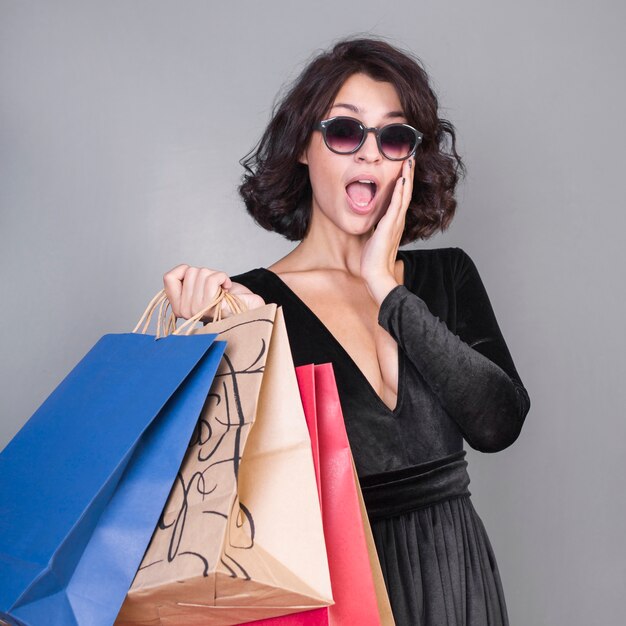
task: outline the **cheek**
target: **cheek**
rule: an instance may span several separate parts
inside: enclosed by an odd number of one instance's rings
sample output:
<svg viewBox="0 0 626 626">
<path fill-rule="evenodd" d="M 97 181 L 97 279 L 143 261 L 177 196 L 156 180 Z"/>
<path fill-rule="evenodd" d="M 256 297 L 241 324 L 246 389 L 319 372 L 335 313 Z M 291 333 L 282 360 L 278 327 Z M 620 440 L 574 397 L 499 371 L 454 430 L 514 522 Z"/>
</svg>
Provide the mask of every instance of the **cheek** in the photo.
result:
<svg viewBox="0 0 626 626">
<path fill-rule="evenodd" d="M 385 206 L 388 206 L 390 202 L 394 192 L 396 183 L 395 180 L 397 179 L 391 179 L 385 187 L 382 194 L 382 199 L 384 202 Z"/>
<path fill-rule="evenodd" d="M 314 194 L 319 197 L 344 193 L 345 191 L 342 185 L 342 175 L 337 166 L 330 163 L 328 159 L 314 159 L 309 162 L 309 179 Z"/>
<path fill-rule="evenodd" d="M 396 187 L 397 181 L 400 177 L 402 173 L 402 166 L 400 165 L 399 167 L 395 167 L 389 174 L 389 178 L 384 190 L 384 197 L 387 203 L 390 202 Z"/>
</svg>

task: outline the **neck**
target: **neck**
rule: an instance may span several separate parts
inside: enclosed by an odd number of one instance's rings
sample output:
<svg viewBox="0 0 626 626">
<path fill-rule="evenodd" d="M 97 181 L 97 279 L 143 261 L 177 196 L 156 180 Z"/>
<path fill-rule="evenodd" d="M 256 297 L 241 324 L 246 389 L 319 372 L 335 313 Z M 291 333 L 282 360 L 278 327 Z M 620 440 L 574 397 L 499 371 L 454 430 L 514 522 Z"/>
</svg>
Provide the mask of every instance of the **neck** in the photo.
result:
<svg viewBox="0 0 626 626">
<path fill-rule="evenodd" d="M 371 236 L 373 229 L 366 232 L 351 233 L 339 228 L 319 211 L 313 211 L 309 228 L 306 236 L 288 256 L 295 267 L 302 271 L 317 269 L 328 269 L 342 271 L 354 276 L 360 276 L 360 265 L 363 248 Z"/>
</svg>

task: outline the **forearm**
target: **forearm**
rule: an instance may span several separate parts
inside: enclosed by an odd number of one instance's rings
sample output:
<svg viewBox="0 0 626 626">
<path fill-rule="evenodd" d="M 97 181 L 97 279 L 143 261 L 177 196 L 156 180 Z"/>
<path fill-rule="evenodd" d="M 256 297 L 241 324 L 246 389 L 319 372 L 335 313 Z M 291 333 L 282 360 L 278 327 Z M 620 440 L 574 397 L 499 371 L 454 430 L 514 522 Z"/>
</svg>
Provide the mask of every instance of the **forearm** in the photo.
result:
<svg viewBox="0 0 626 626">
<path fill-rule="evenodd" d="M 418 370 L 452 419 L 456 421 L 465 438 L 473 448 L 487 452 L 498 451 L 510 445 L 518 436 L 529 407 L 528 395 L 521 382 L 511 377 L 498 365 L 470 346 L 449 330 L 446 324 L 430 312 L 425 302 L 402 285 L 398 285 L 389 292 L 382 302 L 379 314 L 379 323 L 397 342 L 408 358 Z M 488 336 L 479 341 L 491 341 Z"/>
</svg>

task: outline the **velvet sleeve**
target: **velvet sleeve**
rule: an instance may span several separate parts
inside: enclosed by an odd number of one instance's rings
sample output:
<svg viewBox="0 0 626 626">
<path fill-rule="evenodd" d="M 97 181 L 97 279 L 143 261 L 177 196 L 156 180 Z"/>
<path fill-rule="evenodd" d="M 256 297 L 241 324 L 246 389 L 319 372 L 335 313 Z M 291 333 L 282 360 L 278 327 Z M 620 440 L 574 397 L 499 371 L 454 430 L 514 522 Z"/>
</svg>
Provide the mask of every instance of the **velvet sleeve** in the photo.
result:
<svg viewBox="0 0 626 626">
<path fill-rule="evenodd" d="M 486 291 L 475 265 L 469 256 L 459 248 L 454 248 L 454 276 L 456 303 L 456 334 L 450 331 L 447 325 L 431 312 L 423 300 L 403 285 L 393 288 L 381 303 L 377 321 L 396 341 L 407 357 L 418 370 L 447 413 L 457 424 L 465 439 L 472 448 L 485 452 L 496 452 L 509 446 L 517 439 L 530 406 L 529 396 L 520 379 L 498 325 Z"/>
</svg>

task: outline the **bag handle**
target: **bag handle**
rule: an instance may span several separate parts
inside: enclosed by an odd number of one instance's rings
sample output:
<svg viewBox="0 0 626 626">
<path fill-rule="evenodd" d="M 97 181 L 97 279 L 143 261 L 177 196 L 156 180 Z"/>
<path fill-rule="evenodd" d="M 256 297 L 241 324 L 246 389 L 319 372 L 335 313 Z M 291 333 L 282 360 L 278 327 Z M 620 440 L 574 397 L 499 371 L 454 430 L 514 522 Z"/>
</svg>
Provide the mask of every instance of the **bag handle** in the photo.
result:
<svg viewBox="0 0 626 626">
<path fill-rule="evenodd" d="M 202 319 L 202 317 L 217 307 L 213 321 L 218 322 L 222 320 L 222 301 L 226 302 L 234 315 L 247 311 L 247 307 L 244 302 L 224 289 L 220 286 L 215 298 L 209 305 L 184 322 L 180 327 L 176 328 L 176 317 L 172 311 L 167 318 L 167 313 L 171 306 L 164 290 L 159 291 L 151 300 L 132 332 L 146 334 L 155 311 L 158 307 L 156 338 L 169 335 L 190 335 L 193 330 L 193 326 Z"/>
<path fill-rule="evenodd" d="M 161 290 L 155 295 L 149 303 L 132 332 L 134 333 L 141 332 L 141 334 L 146 334 L 147 330 L 149 326 L 155 309 L 162 304 L 162 303 L 166 298 L 165 291 Z M 139 330 L 143 323 L 143 328 L 139 332 Z"/>
<path fill-rule="evenodd" d="M 203 316 L 215 307 L 217 307 L 213 322 L 219 322 L 222 318 L 222 300 L 226 301 L 231 310 L 235 315 L 243 312 L 247 310 L 247 306 L 239 299 L 225 290 L 220 286 L 217 294 L 214 300 L 208 306 L 191 317 L 178 328 L 174 330 L 172 334 L 179 335 L 181 334 L 188 335 L 193 331 L 193 326 L 200 321 Z"/>
</svg>

